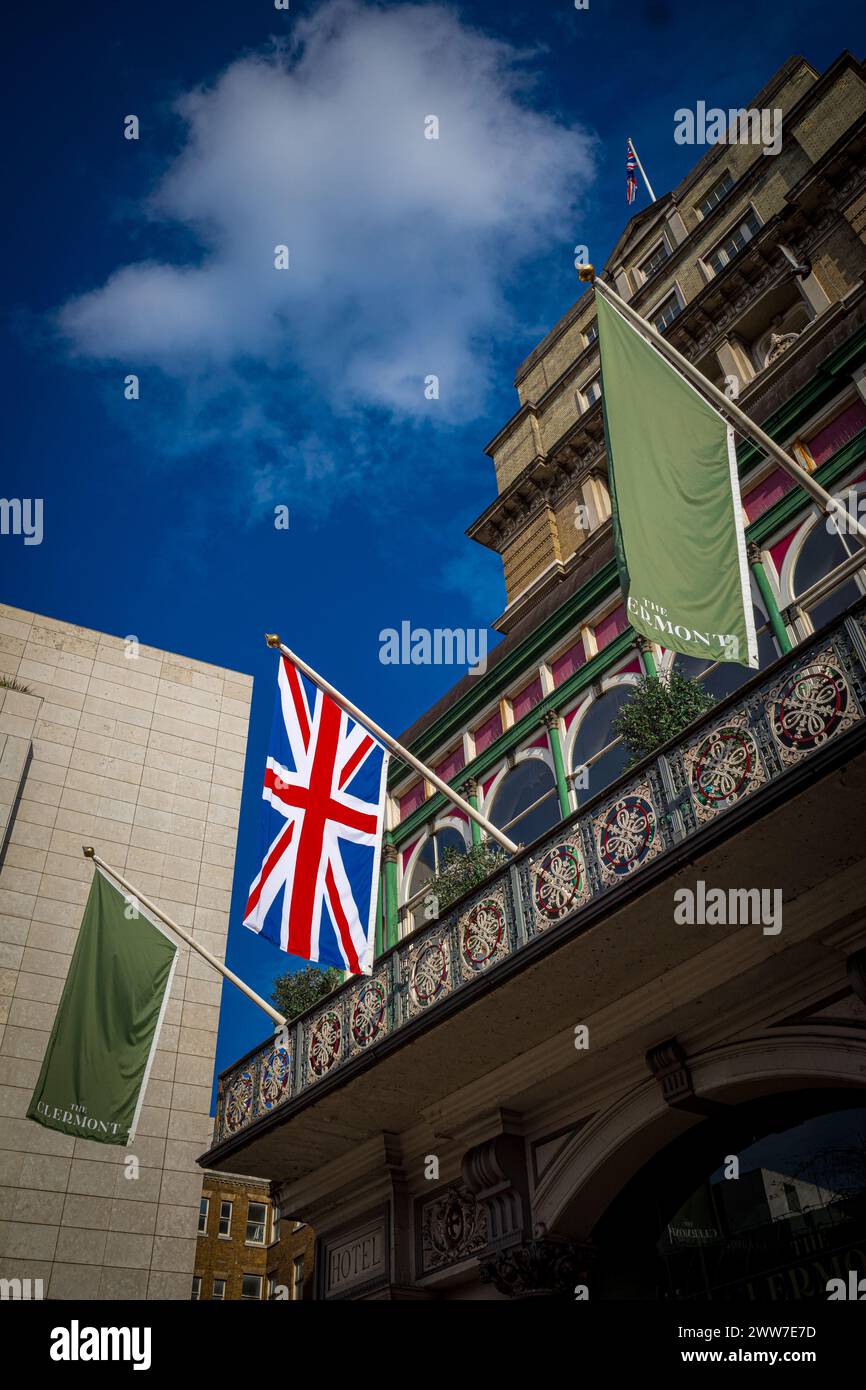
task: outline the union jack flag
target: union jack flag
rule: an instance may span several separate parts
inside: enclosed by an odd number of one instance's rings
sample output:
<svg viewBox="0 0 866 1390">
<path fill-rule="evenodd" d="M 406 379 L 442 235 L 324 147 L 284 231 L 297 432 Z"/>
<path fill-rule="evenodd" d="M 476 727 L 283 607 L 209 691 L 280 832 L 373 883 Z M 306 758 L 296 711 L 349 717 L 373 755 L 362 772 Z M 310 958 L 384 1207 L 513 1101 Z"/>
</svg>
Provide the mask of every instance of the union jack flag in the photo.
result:
<svg viewBox="0 0 866 1390">
<path fill-rule="evenodd" d="M 627 159 L 626 163 L 627 179 L 627 203 L 630 205 L 634 202 L 637 190 L 637 180 L 635 172 L 636 162 L 630 143 L 627 143 Z"/>
<path fill-rule="evenodd" d="M 387 763 L 387 750 L 283 656 L 279 657 L 278 690 L 264 779 L 261 830 L 261 869 L 252 882 L 243 924 L 294 956 L 363 975 L 371 972 Z"/>
</svg>

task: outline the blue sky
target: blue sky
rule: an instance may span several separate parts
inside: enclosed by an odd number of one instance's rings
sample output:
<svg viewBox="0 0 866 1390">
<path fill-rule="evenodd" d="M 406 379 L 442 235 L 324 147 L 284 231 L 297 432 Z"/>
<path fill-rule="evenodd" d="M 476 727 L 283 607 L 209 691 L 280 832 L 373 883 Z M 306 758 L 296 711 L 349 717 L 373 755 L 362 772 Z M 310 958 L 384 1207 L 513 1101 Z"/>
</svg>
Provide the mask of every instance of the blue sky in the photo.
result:
<svg viewBox="0 0 866 1390">
<path fill-rule="evenodd" d="M 3 495 L 44 498 L 44 543 L 0 542 L 4 601 L 253 674 L 256 679 L 229 940 L 229 963 L 266 996 L 288 959 L 239 923 L 255 859 L 259 791 L 273 698 L 274 660 L 261 635 L 273 629 L 388 728 L 398 733 L 462 674 L 458 669 L 380 665 L 378 632 L 385 627 L 484 625 L 505 606 L 499 559 L 462 535 L 494 494 L 493 468 L 481 448 L 516 408 L 513 369 L 578 295 L 572 247 L 581 242 L 602 262 L 626 220 L 624 147 L 631 134 L 658 194 L 672 187 L 695 161 L 695 150 L 672 141 L 677 107 L 743 105 L 793 52 L 824 68 L 841 49 L 862 47 L 862 5 L 830 0 L 817 12 L 803 0 L 772 7 L 736 0 L 723 7 L 676 2 L 557 4 L 372 5 L 294 1 L 288 14 L 263 0 L 241 6 L 218 0 L 74 7 L 53 0 L 6 20 L 17 53 L 0 94 L 7 130 L 2 365 L 6 394 Z M 217 1058 L 221 1068 L 267 1034 L 264 1016 L 226 985 Z M 140 400 L 123 399 L 126 374 L 140 376 Z M 290 269 L 274 270 L 274 245 L 289 245 Z M 423 139 L 424 116 L 439 116 L 439 141 Z M 123 139 L 126 115 L 139 116 L 140 139 Z M 424 399 L 426 375 L 440 377 L 439 400 Z M 276 505 L 289 507 L 289 530 L 274 529 Z"/>
</svg>

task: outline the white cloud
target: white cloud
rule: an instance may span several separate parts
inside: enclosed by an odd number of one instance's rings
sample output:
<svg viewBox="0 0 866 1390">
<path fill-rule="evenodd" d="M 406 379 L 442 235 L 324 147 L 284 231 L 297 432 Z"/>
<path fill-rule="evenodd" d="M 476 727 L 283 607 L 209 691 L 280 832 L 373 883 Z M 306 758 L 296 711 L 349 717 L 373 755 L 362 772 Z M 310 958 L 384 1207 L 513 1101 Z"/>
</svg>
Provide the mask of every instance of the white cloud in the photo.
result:
<svg viewBox="0 0 866 1390">
<path fill-rule="evenodd" d="M 574 205 L 592 177 L 593 138 L 530 109 L 525 54 L 469 28 L 445 7 L 409 5 L 382 10 L 347 0 L 334 0 L 295 25 L 293 46 L 238 60 L 211 84 L 187 94 L 178 104 L 187 141 L 148 201 L 147 216 L 192 230 L 201 249 L 193 265 L 163 264 L 150 260 L 121 267 L 101 286 L 64 305 L 59 324 L 76 355 L 119 362 L 129 371 L 155 366 L 182 383 L 248 380 L 251 363 L 287 396 L 311 387 L 340 413 L 381 407 L 405 417 L 436 418 L 451 424 L 479 414 L 490 368 L 490 343 L 511 328 L 507 294 L 523 262 L 572 237 Z M 431 372 L 440 377 L 440 400 L 425 401 L 422 381 Z M 274 270 L 274 247 L 283 242 L 290 248 L 290 270 Z M 425 116 L 439 117 L 440 139 L 424 139 Z"/>
</svg>

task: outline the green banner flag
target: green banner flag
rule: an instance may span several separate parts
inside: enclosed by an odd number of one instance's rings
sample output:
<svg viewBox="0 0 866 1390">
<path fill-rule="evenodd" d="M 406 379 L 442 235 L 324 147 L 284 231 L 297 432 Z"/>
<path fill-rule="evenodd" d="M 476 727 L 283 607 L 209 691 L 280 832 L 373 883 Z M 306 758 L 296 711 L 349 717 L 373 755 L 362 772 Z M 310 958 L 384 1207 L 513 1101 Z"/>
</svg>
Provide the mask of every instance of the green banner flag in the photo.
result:
<svg viewBox="0 0 866 1390">
<path fill-rule="evenodd" d="M 627 320 L 596 288 L 603 403 L 614 542 L 629 622 L 636 631 L 678 653 L 709 660 L 735 661 L 757 669 L 758 656 L 733 435 L 725 420 L 699 393 Z"/>
<path fill-rule="evenodd" d="M 168 999 L 177 956 L 177 945 L 135 899 L 127 897 L 101 870 L 96 869 L 68 973 L 38 1079 L 27 1113 L 28 1117 L 53 1130 L 108 1144 L 127 1145 L 135 1136 L 141 1104 Z"/>
</svg>

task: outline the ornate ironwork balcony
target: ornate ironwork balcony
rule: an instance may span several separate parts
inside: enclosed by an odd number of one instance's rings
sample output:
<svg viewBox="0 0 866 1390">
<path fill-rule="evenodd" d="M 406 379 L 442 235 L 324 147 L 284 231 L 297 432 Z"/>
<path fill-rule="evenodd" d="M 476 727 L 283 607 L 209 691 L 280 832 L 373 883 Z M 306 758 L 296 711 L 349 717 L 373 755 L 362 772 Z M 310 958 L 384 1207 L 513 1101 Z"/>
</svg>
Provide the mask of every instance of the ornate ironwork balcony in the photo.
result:
<svg viewBox="0 0 866 1390">
<path fill-rule="evenodd" d="M 370 978 L 355 977 L 290 1024 L 281 1038 L 271 1038 L 224 1072 L 219 1081 L 214 1146 L 230 1140 L 320 1086 L 364 1053 L 373 1065 L 377 1049 L 429 1014 L 431 1026 L 485 975 L 491 988 L 544 933 L 552 936 L 620 890 L 637 875 L 746 801 L 793 786 L 804 763 L 859 724 L 866 712 L 866 606 L 863 602 L 715 707 L 655 755 L 618 780 L 426 926 L 415 931 L 377 961 Z"/>
</svg>

